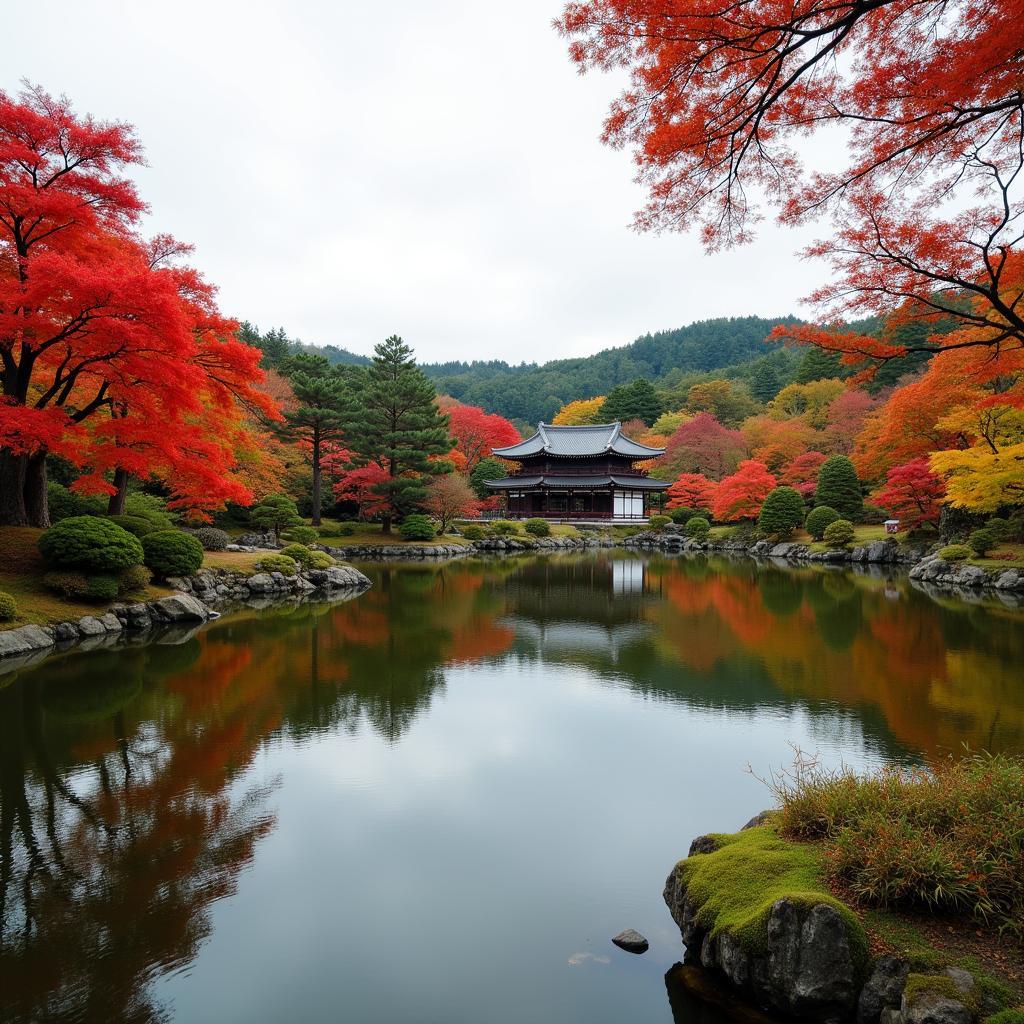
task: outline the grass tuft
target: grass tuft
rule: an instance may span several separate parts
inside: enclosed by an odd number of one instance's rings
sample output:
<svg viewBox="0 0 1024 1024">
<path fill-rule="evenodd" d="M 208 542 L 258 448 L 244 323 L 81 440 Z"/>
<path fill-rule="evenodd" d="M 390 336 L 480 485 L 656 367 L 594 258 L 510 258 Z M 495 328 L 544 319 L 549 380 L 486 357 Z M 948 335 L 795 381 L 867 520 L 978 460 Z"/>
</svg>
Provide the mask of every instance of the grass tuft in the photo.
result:
<svg viewBox="0 0 1024 1024">
<path fill-rule="evenodd" d="M 826 876 L 859 902 L 870 906 L 926 909 L 931 912 L 966 914 L 1020 937 L 1024 932 L 1024 760 L 1006 755 L 971 755 L 960 760 L 946 759 L 929 768 L 887 767 L 865 777 L 846 769 L 823 771 L 812 762 L 799 763 L 794 771 L 775 778 L 771 785 L 780 805 L 778 823 L 781 834 L 798 839 L 819 841 Z"/>
</svg>

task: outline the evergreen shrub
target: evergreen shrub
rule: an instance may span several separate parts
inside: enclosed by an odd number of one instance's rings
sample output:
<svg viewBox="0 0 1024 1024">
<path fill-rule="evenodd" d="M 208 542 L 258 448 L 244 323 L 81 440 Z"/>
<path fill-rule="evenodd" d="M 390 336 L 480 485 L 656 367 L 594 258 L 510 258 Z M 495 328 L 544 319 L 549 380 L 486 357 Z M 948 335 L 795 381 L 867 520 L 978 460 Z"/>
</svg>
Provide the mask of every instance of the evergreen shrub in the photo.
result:
<svg viewBox="0 0 1024 1024">
<path fill-rule="evenodd" d="M 518 531 L 518 527 L 517 523 L 507 520 L 496 520 L 491 523 L 491 532 L 496 535 L 502 536 L 515 535 Z"/>
<path fill-rule="evenodd" d="M 998 546 L 999 538 L 994 530 L 990 528 L 984 528 L 973 531 L 968 538 L 968 544 L 976 556 L 982 557 L 994 548 Z"/>
<path fill-rule="evenodd" d="M 834 508 L 826 505 L 821 505 L 812 509 L 807 515 L 805 522 L 805 527 L 814 540 L 818 541 L 822 540 L 825 531 L 828 526 L 842 518 Z"/>
<path fill-rule="evenodd" d="M 546 520 L 539 518 L 532 518 L 525 521 L 524 526 L 525 531 L 535 537 L 549 537 L 551 532 L 550 525 Z"/>
<path fill-rule="evenodd" d="M 203 546 L 197 538 L 180 530 L 171 529 L 159 531 L 147 535 L 141 540 L 145 555 L 144 563 L 158 578 L 165 579 L 176 576 L 188 576 L 198 571 L 203 561 Z"/>
<path fill-rule="evenodd" d="M 697 540 L 703 540 L 707 538 L 710 530 L 710 523 L 706 518 L 699 516 L 693 516 L 687 523 L 684 530 L 687 536 Z"/>
<path fill-rule="evenodd" d="M 18 615 L 18 608 L 17 603 L 13 596 L 5 592 L 0 592 L 0 621 L 13 621 Z"/>
<path fill-rule="evenodd" d="M 435 528 L 428 516 L 416 513 L 412 513 L 404 517 L 399 527 L 399 533 L 404 540 L 411 541 L 425 541 L 432 540 L 435 536 Z"/>
<path fill-rule="evenodd" d="M 837 455 L 829 458 L 822 465 L 819 472 L 814 502 L 815 506 L 826 505 L 835 509 L 845 518 L 852 521 L 858 519 L 863 511 L 863 496 L 853 463 L 847 456 Z"/>
<path fill-rule="evenodd" d="M 790 536 L 804 521 L 805 505 L 802 497 L 794 488 L 787 486 L 780 486 L 771 491 L 764 500 L 758 518 L 758 529 L 763 534 L 782 537 Z"/>
<path fill-rule="evenodd" d="M 837 549 L 846 547 L 853 542 L 855 535 L 854 525 L 846 519 L 838 519 L 827 526 L 823 533 L 823 540 L 830 548 Z"/>
<path fill-rule="evenodd" d="M 126 515 L 115 515 L 107 516 L 107 518 L 138 538 L 142 537 L 149 533 L 154 532 L 158 527 L 148 519 L 143 517 L 125 514 Z"/>
<path fill-rule="evenodd" d="M 289 528 L 286 532 L 285 535 L 288 540 L 298 544 L 308 546 L 317 543 L 320 537 L 320 533 L 315 527 L 304 525 L 298 525 Z"/>
<path fill-rule="evenodd" d="M 951 544 L 940 549 L 938 553 L 938 557 L 947 562 L 958 562 L 967 560 L 971 557 L 973 553 L 971 548 L 964 544 Z"/>
<path fill-rule="evenodd" d="M 222 551 L 226 549 L 230 541 L 230 537 L 225 531 L 215 527 L 206 526 L 195 529 L 192 533 L 206 551 Z"/>
<path fill-rule="evenodd" d="M 290 558 L 301 566 L 305 567 L 309 565 L 312 552 L 309 548 L 302 544 L 298 543 L 292 543 L 281 549 L 279 553 L 284 556 Z"/>
<path fill-rule="evenodd" d="M 138 538 L 110 520 L 93 516 L 73 516 L 57 522 L 40 536 L 37 546 L 45 559 L 51 566 L 97 572 L 114 573 L 142 562 L 144 549 Z"/>
<path fill-rule="evenodd" d="M 658 531 L 662 530 L 672 522 L 671 516 L 659 514 L 654 514 L 649 517 L 649 524 L 650 528 Z"/>
<path fill-rule="evenodd" d="M 255 563 L 255 568 L 260 571 L 267 572 L 276 572 L 288 576 L 296 575 L 298 571 L 298 565 L 293 559 L 282 554 L 272 554 L 264 557 Z"/>
</svg>

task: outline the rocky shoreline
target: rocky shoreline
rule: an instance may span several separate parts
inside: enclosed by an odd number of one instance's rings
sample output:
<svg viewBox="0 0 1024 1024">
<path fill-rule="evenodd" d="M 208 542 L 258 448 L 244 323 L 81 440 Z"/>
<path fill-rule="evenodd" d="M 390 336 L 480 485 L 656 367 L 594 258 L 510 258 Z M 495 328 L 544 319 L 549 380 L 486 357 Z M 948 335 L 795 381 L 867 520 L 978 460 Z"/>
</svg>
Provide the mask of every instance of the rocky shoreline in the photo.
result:
<svg viewBox="0 0 1024 1024">
<path fill-rule="evenodd" d="M 669 873 L 663 896 L 686 948 L 683 963 L 710 971 L 746 1000 L 766 1010 L 797 1019 L 832 1024 L 974 1024 L 1000 1009 L 969 971 L 955 966 L 926 968 L 895 956 L 869 957 L 862 929 L 843 907 L 827 897 L 816 900 L 801 892 L 777 899 L 771 904 L 757 942 L 729 928 L 710 924 L 702 909 L 713 897 L 703 890 L 694 896 L 685 867 L 696 857 L 711 859 L 732 837 L 706 834 L 692 841 L 688 856 Z M 765 829 L 766 815 L 759 815 L 740 830 Z M 748 879 L 732 879 L 743 885 Z"/>
<path fill-rule="evenodd" d="M 940 546 L 903 545 L 894 540 L 876 541 L 866 545 L 836 550 L 816 551 L 806 544 L 791 542 L 773 543 L 769 541 L 729 542 L 697 541 L 675 531 L 646 531 L 625 539 L 623 546 L 628 548 L 669 553 L 721 553 L 741 555 L 787 563 L 863 566 L 868 565 L 906 568 L 911 582 L 954 591 L 979 591 L 990 590 L 1009 595 L 1024 595 L 1024 570 L 1013 568 L 989 568 L 945 561 L 937 555 Z"/>
<path fill-rule="evenodd" d="M 387 561 L 440 560 L 465 557 L 475 554 L 508 554 L 588 550 L 621 547 L 629 550 L 683 554 L 715 553 L 795 564 L 817 564 L 835 566 L 902 568 L 916 587 L 930 593 L 945 591 L 963 596 L 991 592 L 1012 604 L 1024 596 L 1024 569 L 983 567 L 943 561 L 937 554 L 941 544 L 923 545 L 902 544 L 894 540 L 882 540 L 845 549 L 819 551 L 804 543 L 761 540 L 725 541 L 700 541 L 687 537 L 679 526 L 669 526 L 659 530 L 649 530 L 621 539 L 599 534 L 565 537 L 532 538 L 490 537 L 462 544 L 413 544 L 320 546 L 334 557 L 350 561 Z M 239 538 L 240 543 L 229 546 L 229 550 L 244 551 L 272 550 L 279 546 L 271 535 L 249 534 Z"/>
<path fill-rule="evenodd" d="M 177 593 L 154 601 L 116 604 L 103 614 L 92 615 L 50 626 L 28 625 L 0 631 L 0 673 L 11 672 L 76 646 L 86 648 L 123 640 L 164 634 L 168 628 L 195 627 L 220 616 L 218 609 L 233 604 L 264 606 L 287 599 L 305 599 L 320 595 L 356 596 L 372 585 L 363 573 L 350 566 L 337 566 L 322 570 L 305 571 L 290 577 L 277 573 L 260 573 L 250 576 L 224 569 L 203 571 L 191 577 L 169 580 Z"/>
</svg>

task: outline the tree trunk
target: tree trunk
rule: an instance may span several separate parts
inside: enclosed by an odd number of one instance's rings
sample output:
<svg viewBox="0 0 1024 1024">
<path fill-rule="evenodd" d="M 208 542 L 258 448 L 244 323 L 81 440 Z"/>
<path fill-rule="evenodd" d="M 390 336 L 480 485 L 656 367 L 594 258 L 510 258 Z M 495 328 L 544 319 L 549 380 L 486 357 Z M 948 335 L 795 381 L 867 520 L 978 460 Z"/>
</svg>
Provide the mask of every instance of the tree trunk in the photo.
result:
<svg viewBox="0 0 1024 1024">
<path fill-rule="evenodd" d="M 41 453 L 28 457 L 26 464 L 24 494 L 25 509 L 29 525 L 41 528 L 48 528 L 50 524 L 47 487 L 48 480 L 46 454 Z"/>
<path fill-rule="evenodd" d="M 320 437 L 315 434 L 313 440 L 312 464 L 313 474 L 312 497 L 312 509 L 311 522 L 314 527 L 319 527 L 321 523 L 322 487 L 322 477 L 320 443 Z"/>
<path fill-rule="evenodd" d="M 13 454 L 9 449 L 2 449 L 0 453 L 0 525 L 21 526 L 28 524 L 24 492 L 27 457 Z"/>
<path fill-rule="evenodd" d="M 123 515 L 125 511 L 127 492 L 129 480 L 129 475 L 127 471 L 121 468 L 117 468 L 114 473 L 113 484 L 117 491 L 109 497 L 107 515 Z"/>
<path fill-rule="evenodd" d="M 382 519 L 382 534 L 386 535 L 390 535 L 392 531 L 392 517 L 390 511 L 389 513 L 385 513 Z"/>
</svg>

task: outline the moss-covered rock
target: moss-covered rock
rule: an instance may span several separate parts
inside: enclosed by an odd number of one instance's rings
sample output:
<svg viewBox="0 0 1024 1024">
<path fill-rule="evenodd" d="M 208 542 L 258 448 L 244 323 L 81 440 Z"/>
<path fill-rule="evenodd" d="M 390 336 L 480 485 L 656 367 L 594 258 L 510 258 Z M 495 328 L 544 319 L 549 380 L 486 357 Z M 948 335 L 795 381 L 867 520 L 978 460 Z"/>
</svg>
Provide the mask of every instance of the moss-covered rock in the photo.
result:
<svg viewBox="0 0 1024 1024">
<path fill-rule="evenodd" d="M 714 834 L 698 847 L 710 852 L 697 852 L 678 864 L 668 878 L 664 896 L 687 947 L 687 960 L 723 972 L 731 982 L 760 1003 L 792 1016 L 826 1022 L 851 1019 L 868 966 L 867 936 L 857 917 L 825 888 L 819 851 L 814 846 L 785 840 L 768 824 L 729 834 Z"/>
</svg>

